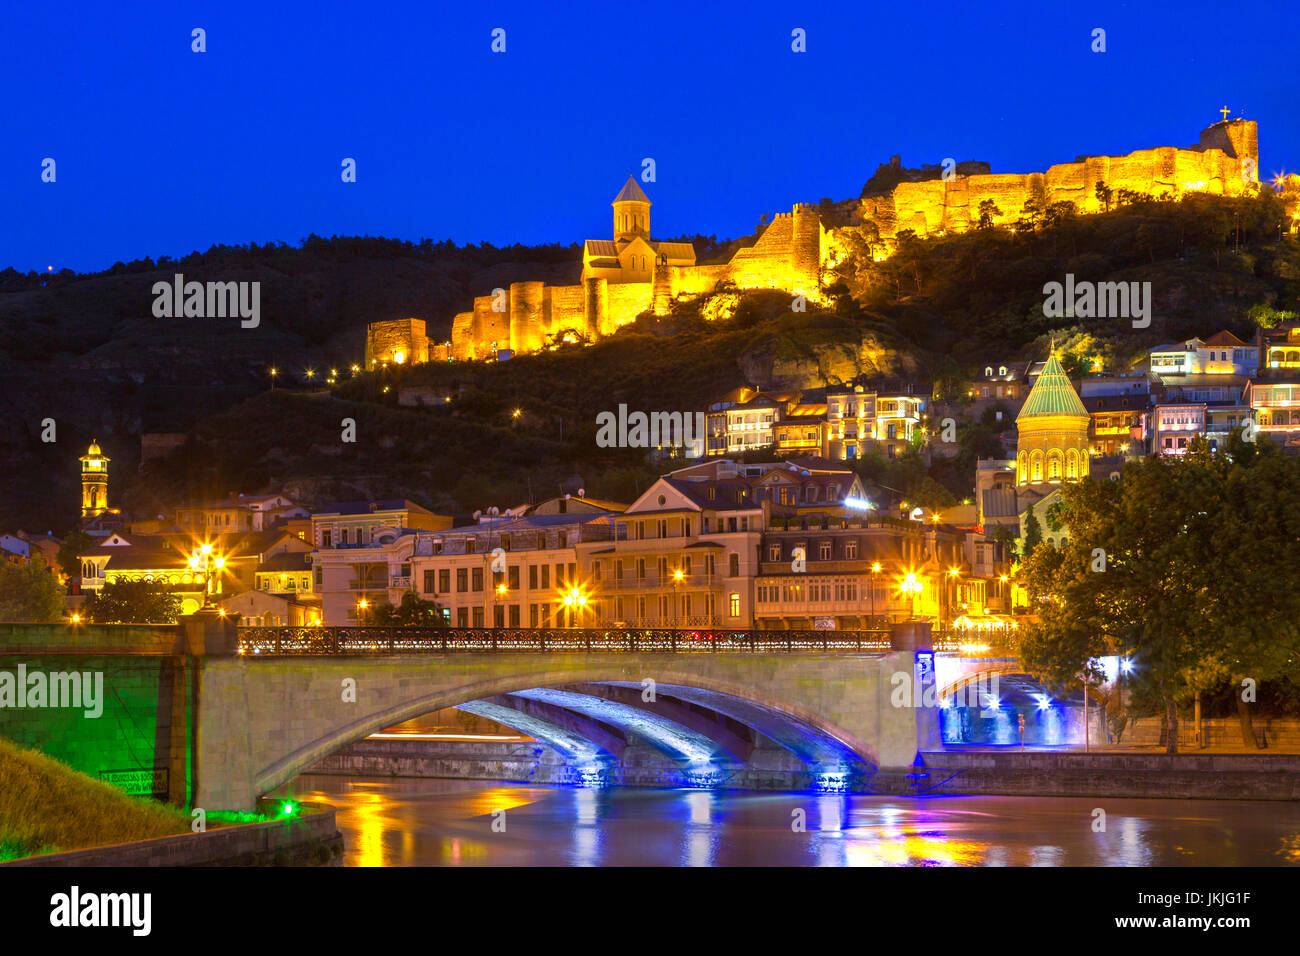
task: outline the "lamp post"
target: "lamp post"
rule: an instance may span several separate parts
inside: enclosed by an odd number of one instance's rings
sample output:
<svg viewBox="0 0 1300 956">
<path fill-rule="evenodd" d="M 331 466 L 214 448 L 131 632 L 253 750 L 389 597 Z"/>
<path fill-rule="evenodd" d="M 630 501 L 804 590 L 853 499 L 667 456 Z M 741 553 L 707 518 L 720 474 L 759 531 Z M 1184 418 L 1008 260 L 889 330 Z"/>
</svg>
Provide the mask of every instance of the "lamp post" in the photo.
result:
<svg viewBox="0 0 1300 956">
<path fill-rule="evenodd" d="M 587 600 L 586 596 L 577 588 L 571 588 L 569 592 L 564 595 L 564 603 L 569 609 L 569 626 L 572 628 L 576 626 L 574 622 L 580 610 L 586 606 Z"/>
<path fill-rule="evenodd" d="M 871 613 L 872 627 L 875 623 L 875 604 L 874 600 L 876 587 L 876 576 L 881 570 L 881 564 L 878 562 L 873 562 L 870 568 L 871 574 L 870 579 L 871 596 L 870 594 L 871 608 Z"/>
<path fill-rule="evenodd" d="M 496 611 L 498 607 L 503 607 L 501 603 L 509 592 L 507 586 L 504 582 L 497 585 L 494 590 L 493 605 L 493 627 L 505 626 L 505 613 L 504 609 L 502 610 L 501 621 L 500 625 L 497 624 L 497 618 Z"/>
<path fill-rule="evenodd" d="M 684 576 L 682 569 L 678 568 L 673 571 L 673 626 L 678 627 L 680 623 L 678 587 Z"/>
<path fill-rule="evenodd" d="M 225 563 L 225 558 L 218 554 L 214 554 L 212 545 L 205 542 L 189 556 L 188 561 L 190 568 L 203 573 L 205 581 L 204 599 L 203 608 L 207 609 L 213 606 L 212 598 L 214 593 L 221 594 L 220 579 L 220 571 L 224 569 Z M 214 569 L 218 572 L 214 587 L 214 577 L 212 573 Z"/>
<path fill-rule="evenodd" d="M 369 605 L 369 603 L 365 598 L 361 598 L 357 603 L 358 613 L 358 618 L 360 626 L 365 626 L 365 612 Z"/>
<path fill-rule="evenodd" d="M 903 592 L 911 595 L 912 602 L 911 615 L 909 619 L 914 620 L 916 615 L 916 595 L 920 593 L 923 588 L 923 584 L 917 577 L 915 573 L 909 572 L 900 585 L 900 588 Z"/>
<path fill-rule="evenodd" d="M 945 620 L 941 621 L 941 632 L 947 637 L 946 626 L 946 620 L 955 603 L 956 594 L 953 594 L 950 598 L 948 583 L 945 582 L 943 598 L 943 608 L 941 613 L 944 615 Z M 960 572 L 958 568 L 950 568 L 948 572 L 949 578 L 953 579 L 953 583 L 954 587 Z"/>
</svg>

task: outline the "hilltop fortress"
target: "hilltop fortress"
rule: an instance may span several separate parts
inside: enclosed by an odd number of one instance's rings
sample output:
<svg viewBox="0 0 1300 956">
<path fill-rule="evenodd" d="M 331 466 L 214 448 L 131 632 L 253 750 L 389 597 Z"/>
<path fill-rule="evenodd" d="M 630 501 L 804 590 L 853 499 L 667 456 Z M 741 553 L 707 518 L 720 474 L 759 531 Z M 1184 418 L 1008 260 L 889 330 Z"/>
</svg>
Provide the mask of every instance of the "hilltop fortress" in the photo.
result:
<svg viewBox="0 0 1300 956">
<path fill-rule="evenodd" d="M 1258 148 L 1257 125 L 1254 121 L 1224 120 L 1201 131 L 1198 143 L 1187 148 L 1163 147 L 1137 151 L 1123 156 L 1079 156 L 1074 162 L 1052 165 L 1045 173 L 957 175 L 949 179 L 901 183 L 887 196 L 862 201 L 861 219 L 874 223 L 882 239 L 893 239 L 901 230 L 910 229 L 922 237 L 949 231 L 962 232 L 979 224 L 979 203 L 990 199 L 1002 213 L 993 217 L 997 225 L 1016 221 L 1027 201 L 1036 200 L 1045 205 L 1062 201 L 1072 202 L 1081 214 L 1104 211 L 1094 192 L 1097 181 L 1103 182 L 1114 192 L 1124 189 L 1153 196 L 1167 193 L 1174 198 L 1193 191 L 1234 196 L 1252 191 L 1258 187 Z"/>
<path fill-rule="evenodd" d="M 753 244 L 737 250 L 728 262 L 699 264 L 691 244 L 651 240 L 650 199 L 631 175 L 613 201 L 613 239 L 586 239 L 579 285 L 551 286 L 539 281 L 517 282 L 474 298 L 472 310 L 454 315 L 450 343 L 431 344 L 422 319 L 371 322 L 367 333 L 366 364 L 485 359 L 535 352 L 564 341 L 591 341 L 610 334 L 642 314 L 667 315 L 675 298 L 705 295 L 729 286 L 741 289 L 773 289 L 818 300 L 824 268 L 839 256 L 838 229 L 827 229 L 817 205 L 795 204 L 789 213 L 778 213 Z M 861 199 L 860 225 L 843 229 L 874 230 L 888 249 L 904 228 L 922 236 L 968 230 L 979 223 L 981 202 L 991 200 L 996 207 L 995 224 L 1014 222 L 1030 199 L 1046 204 L 1069 200 L 1082 214 L 1102 211 L 1094 189 L 1099 180 L 1111 189 L 1177 197 L 1193 192 L 1239 196 L 1258 189 L 1257 123 L 1225 119 L 1203 130 L 1197 144 L 1187 148 L 1159 147 L 1119 156 L 1082 156 L 1041 173 L 962 175 L 962 164 L 951 178 L 899 183 L 888 195 Z"/>
</svg>

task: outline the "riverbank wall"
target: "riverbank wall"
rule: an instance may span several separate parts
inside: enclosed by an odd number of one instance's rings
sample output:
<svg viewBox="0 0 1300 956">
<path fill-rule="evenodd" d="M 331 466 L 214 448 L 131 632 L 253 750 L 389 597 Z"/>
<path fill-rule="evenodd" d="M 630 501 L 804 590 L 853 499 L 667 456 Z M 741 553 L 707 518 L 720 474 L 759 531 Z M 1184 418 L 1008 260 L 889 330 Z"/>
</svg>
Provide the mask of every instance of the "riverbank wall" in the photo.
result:
<svg viewBox="0 0 1300 956">
<path fill-rule="evenodd" d="M 164 837 L 130 843 L 25 857 L 0 864 L 4 867 L 90 867 L 149 866 L 186 867 L 217 866 L 336 866 L 342 864 L 343 840 L 336 824 L 334 807 L 302 802 L 294 816 L 253 823 L 217 827 L 203 832 Z"/>
<path fill-rule="evenodd" d="M 925 767 L 917 772 L 916 790 L 923 793 L 952 795 L 1073 796 L 1267 800 L 1300 800 L 1300 755 L 1226 754 L 1149 754 L 949 750 L 921 753 Z"/>
<path fill-rule="evenodd" d="M 847 790 L 899 794 L 1054 796 L 1097 796 L 1207 799 L 1300 800 L 1300 755 L 1236 754 L 1161 754 L 986 751 L 958 749 L 922 753 L 924 765 L 907 781 L 891 781 L 879 774 L 870 784 L 851 782 Z M 801 790 L 821 787 L 794 764 L 772 760 L 765 771 L 754 767 L 738 774 L 722 770 L 716 779 L 685 780 L 668 760 L 625 753 L 624 767 L 576 768 L 564 756 L 540 742 L 362 740 L 312 765 L 308 773 L 364 777 L 403 777 L 509 781 L 553 785 L 613 785 L 654 787 L 711 786 L 763 790 Z"/>
</svg>

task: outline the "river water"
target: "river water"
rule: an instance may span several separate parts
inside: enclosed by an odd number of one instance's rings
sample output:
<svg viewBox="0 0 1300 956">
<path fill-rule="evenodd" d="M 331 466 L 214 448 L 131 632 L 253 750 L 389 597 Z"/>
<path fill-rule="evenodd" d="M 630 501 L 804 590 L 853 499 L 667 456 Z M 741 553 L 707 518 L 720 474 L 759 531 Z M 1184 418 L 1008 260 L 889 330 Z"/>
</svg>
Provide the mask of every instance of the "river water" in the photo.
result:
<svg viewBox="0 0 1300 956">
<path fill-rule="evenodd" d="M 909 798 L 790 792 L 576 788 L 462 780 L 303 775 L 279 793 L 334 805 L 345 844 L 345 866 L 617 866 L 621 865 L 708 866 L 953 866 L 1181 866 L 1300 865 L 1300 804 L 1279 802 L 960 796 Z"/>
</svg>

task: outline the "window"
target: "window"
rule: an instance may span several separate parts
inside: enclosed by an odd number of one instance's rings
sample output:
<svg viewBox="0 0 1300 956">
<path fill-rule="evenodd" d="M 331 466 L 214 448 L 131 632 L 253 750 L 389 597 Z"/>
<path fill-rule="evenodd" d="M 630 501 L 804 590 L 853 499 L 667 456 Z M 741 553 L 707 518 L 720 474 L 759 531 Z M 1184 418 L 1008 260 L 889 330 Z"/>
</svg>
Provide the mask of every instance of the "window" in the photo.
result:
<svg viewBox="0 0 1300 956">
<path fill-rule="evenodd" d="M 482 568 L 471 568 L 471 591 L 480 592 L 484 589 L 484 573 Z"/>
<path fill-rule="evenodd" d="M 537 565 L 530 565 L 528 569 L 528 573 L 529 589 L 535 589 L 538 587 L 538 569 Z"/>
<path fill-rule="evenodd" d="M 323 548 L 332 548 L 331 539 L 331 530 L 327 528 L 322 530 L 321 537 L 321 544 Z"/>
<path fill-rule="evenodd" d="M 462 628 L 469 627 L 469 609 L 466 607 L 459 607 L 457 610 L 457 626 Z"/>
<path fill-rule="evenodd" d="M 347 545 L 349 541 L 348 533 L 348 529 L 341 529 L 340 536 L 340 545 Z"/>
<path fill-rule="evenodd" d="M 436 574 L 434 569 L 425 569 L 423 572 L 423 590 L 425 594 L 436 593 L 435 582 L 436 584 Z"/>
<path fill-rule="evenodd" d="M 826 560 L 830 560 L 832 556 L 832 543 L 828 541 L 824 541 L 819 544 L 819 559 L 824 561 Z"/>
<path fill-rule="evenodd" d="M 731 617 L 736 618 L 741 617 L 740 594 L 733 591 L 729 596 L 729 613 Z"/>
<path fill-rule="evenodd" d="M 550 587 L 550 566 L 545 564 L 540 566 L 541 576 L 541 588 L 544 590 Z"/>
<path fill-rule="evenodd" d="M 768 560 L 772 562 L 780 561 L 781 555 L 781 547 L 780 543 L 770 543 L 768 551 Z"/>
<path fill-rule="evenodd" d="M 850 540 L 845 543 L 845 558 L 848 560 L 855 560 L 858 555 L 858 542 L 855 540 Z"/>
<path fill-rule="evenodd" d="M 484 609 L 481 607 L 474 607 L 472 610 L 472 626 L 476 628 L 480 628 L 484 627 Z"/>
<path fill-rule="evenodd" d="M 476 547 L 476 539 L 467 536 L 465 544 L 465 554 L 471 554 L 475 553 Z"/>
<path fill-rule="evenodd" d="M 516 604 L 509 605 L 509 627 L 520 627 L 520 605 Z"/>
<path fill-rule="evenodd" d="M 518 590 L 520 587 L 520 569 L 518 565 L 513 565 L 508 567 L 508 588 L 512 590 Z"/>
<path fill-rule="evenodd" d="M 461 593 L 468 591 L 468 569 L 464 568 L 456 568 L 456 592 Z"/>
<path fill-rule="evenodd" d="M 729 576 L 734 577 L 738 577 L 740 573 L 739 556 L 736 552 L 729 554 Z"/>
<path fill-rule="evenodd" d="M 438 582 L 439 586 L 438 593 L 445 594 L 450 592 L 450 569 L 440 569 L 438 573 Z"/>
</svg>

